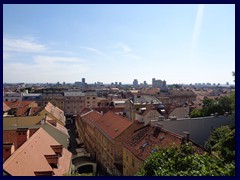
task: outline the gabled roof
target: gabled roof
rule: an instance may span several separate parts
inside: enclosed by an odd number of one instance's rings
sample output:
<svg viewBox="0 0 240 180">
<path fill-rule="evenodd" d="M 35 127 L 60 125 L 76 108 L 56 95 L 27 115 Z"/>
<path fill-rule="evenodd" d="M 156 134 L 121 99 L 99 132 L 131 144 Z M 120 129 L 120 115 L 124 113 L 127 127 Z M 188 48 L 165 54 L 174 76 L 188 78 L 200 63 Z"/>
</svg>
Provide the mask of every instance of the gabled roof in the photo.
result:
<svg viewBox="0 0 240 180">
<path fill-rule="evenodd" d="M 143 117 L 147 115 L 149 112 L 153 111 L 157 111 L 157 112 L 160 116 L 160 113 L 151 105 L 150 105 L 146 107 L 146 109 L 142 115 Z"/>
<path fill-rule="evenodd" d="M 5 112 L 11 109 L 4 101 L 3 104 L 3 112 Z"/>
<path fill-rule="evenodd" d="M 71 163 L 71 158 L 72 154 L 67 150 L 63 147 L 62 156 L 58 158 L 60 159 L 58 161 L 59 165 L 57 169 L 51 167 L 48 162 L 45 156 L 46 155 L 56 155 L 51 146 L 56 145 L 60 145 L 56 140 L 49 135 L 46 131 L 41 128 L 38 131 L 32 135 L 24 144 L 9 157 L 3 165 L 3 169 L 13 176 L 35 176 L 35 172 L 41 172 L 52 171 L 56 174 L 54 175 L 60 176 L 64 174 L 69 172 L 69 170 Z"/>
<path fill-rule="evenodd" d="M 56 118 L 65 124 L 65 120 L 64 111 L 63 111 L 49 102 L 48 103 L 45 107 L 45 110 L 49 113 L 51 114 Z"/>
<path fill-rule="evenodd" d="M 134 123 L 134 122 L 127 119 L 120 115 L 116 115 L 114 112 L 110 111 L 109 111 L 97 120 L 95 122 L 96 125 L 99 130 L 101 130 L 109 137 L 113 140 L 114 139 L 117 137 L 130 126 Z"/>
<path fill-rule="evenodd" d="M 130 151 L 139 159 L 143 161 L 146 160 L 149 155 L 154 151 L 156 147 L 165 148 L 170 147 L 174 145 L 178 147 L 181 145 L 183 137 L 174 133 L 161 128 L 149 125 L 147 125 L 139 129 L 132 135 L 123 142 L 124 146 Z M 201 151 L 201 148 L 198 147 L 198 150 Z"/>
<path fill-rule="evenodd" d="M 28 106 L 29 108 L 31 104 L 36 102 L 34 101 L 4 101 L 5 104 L 11 108 L 18 108 L 27 107 Z"/>
<path fill-rule="evenodd" d="M 89 124 L 93 127 L 95 126 L 95 121 L 99 119 L 99 118 L 103 115 L 98 112 L 94 110 L 92 110 L 82 115 L 81 116 L 81 117 L 85 122 Z"/>
<path fill-rule="evenodd" d="M 186 118 L 187 115 L 188 117 L 190 110 L 190 108 L 188 107 L 178 107 L 174 109 L 170 112 L 169 116 L 176 116 L 178 118 Z"/>
</svg>

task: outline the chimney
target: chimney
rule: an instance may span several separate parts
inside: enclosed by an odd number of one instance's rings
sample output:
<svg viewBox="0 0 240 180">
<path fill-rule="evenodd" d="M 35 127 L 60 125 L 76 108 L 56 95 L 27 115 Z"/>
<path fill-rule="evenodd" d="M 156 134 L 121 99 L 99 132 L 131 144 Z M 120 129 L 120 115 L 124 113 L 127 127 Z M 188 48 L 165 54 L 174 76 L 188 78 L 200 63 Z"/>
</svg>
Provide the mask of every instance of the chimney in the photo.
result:
<svg viewBox="0 0 240 180">
<path fill-rule="evenodd" d="M 153 135 L 156 139 L 157 138 L 161 131 L 163 127 L 163 124 L 158 122 L 156 125 L 155 129 L 153 133 Z"/>
<path fill-rule="evenodd" d="M 15 150 L 15 147 L 13 143 L 4 143 L 3 146 L 3 156 L 5 162 L 14 152 Z"/>
<path fill-rule="evenodd" d="M 28 128 L 17 128 L 16 132 L 17 140 L 16 149 L 18 149 L 21 145 L 25 143 L 29 137 L 29 133 Z"/>
<path fill-rule="evenodd" d="M 190 137 L 190 133 L 188 131 L 184 131 L 183 133 L 184 135 L 183 139 L 184 138 L 186 142 L 188 142 Z"/>
</svg>

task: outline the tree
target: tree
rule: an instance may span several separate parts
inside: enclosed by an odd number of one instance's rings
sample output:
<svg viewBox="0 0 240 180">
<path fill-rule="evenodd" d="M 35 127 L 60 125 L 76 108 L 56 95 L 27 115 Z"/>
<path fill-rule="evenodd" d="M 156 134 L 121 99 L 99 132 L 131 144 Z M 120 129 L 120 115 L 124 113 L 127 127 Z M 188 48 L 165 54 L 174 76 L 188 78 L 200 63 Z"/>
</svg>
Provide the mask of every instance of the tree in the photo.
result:
<svg viewBox="0 0 240 180">
<path fill-rule="evenodd" d="M 210 151 L 219 157 L 224 159 L 227 162 L 234 162 L 235 158 L 235 127 L 230 128 L 229 126 L 223 126 L 219 128 L 217 128 L 214 130 L 213 131 L 208 139 L 205 144 L 205 147 Z"/>
<path fill-rule="evenodd" d="M 225 162 L 218 158 L 209 154 L 205 153 L 201 155 L 195 153 L 194 149 L 190 143 L 188 143 L 181 146 L 180 148 L 174 147 L 162 149 L 150 155 L 150 156 L 145 162 L 140 172 L 137 173 L 137 175 L 144 176 L 230 176 L 235 175 L 235 163 L 230 163 L 226 164 Z"/>
<path fill-rule="evenodd" d="M 191 112 L 190 117 L 193 118 L 198 117 L 202 117 L 203 115 L 203 114 L 201 109 L 195 109 Z"/>
</svg>

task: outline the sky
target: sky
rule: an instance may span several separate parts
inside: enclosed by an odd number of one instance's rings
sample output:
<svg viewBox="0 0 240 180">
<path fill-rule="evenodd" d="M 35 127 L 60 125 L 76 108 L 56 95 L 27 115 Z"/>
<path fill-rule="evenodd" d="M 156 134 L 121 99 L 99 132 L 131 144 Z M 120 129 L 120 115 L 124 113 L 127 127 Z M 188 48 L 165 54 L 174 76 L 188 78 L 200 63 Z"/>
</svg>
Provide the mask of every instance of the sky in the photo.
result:
<svg viewBox="0 0 240 180">
<path fill-rule="evenodd" d="M 133 80 L 137 79 L 139 83 L 146 81 L 151 84 L 153 78 L 164 80 L 169 84 L 178 83 L 182 84 L 199 83 L 210 83 L 233 84 L 232 71 L 235 71 L 235 5 L 227 4 L 218 5 L 214 4 L 194 4 L 190 5 L 184 4 L 161 4 L 155 5 L 145 4 L 113 5 L 76 4 L 70 5 L 65 4 L 59 5 L 48 4 L 44 5 L 4 4 L 3 9 L 3 82 L 10 83 L 22 82 L 27 83 L 55 83 L 59 82 L 73 83 L 85 78 L 87 83 L 101 82 L 106 83 L 119 82 L 132 84 Z"/>
</svg>

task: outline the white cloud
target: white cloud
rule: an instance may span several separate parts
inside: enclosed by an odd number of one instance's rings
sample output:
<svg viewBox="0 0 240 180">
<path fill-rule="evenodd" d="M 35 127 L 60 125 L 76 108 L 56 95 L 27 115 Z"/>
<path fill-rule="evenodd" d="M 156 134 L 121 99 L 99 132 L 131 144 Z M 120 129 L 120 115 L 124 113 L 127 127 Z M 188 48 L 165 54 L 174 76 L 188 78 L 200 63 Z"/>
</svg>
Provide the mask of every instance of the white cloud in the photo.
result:
<svg viewBox="0 0 240 180">
<path fill-rule="evenodd" d="M 40 56 L 36 56 L 33 58 L 36 63 L 63 63 L 61 62 L 69 63 L 73 63 L 82 62 L 83 60 L 79 58 L 75 57 L 54 57 L 46 56 L 42 56 L 38 55 Z"/>
<path fill-rule="evenodd" d="M 204 6 L 205 5 L 201 4 L 199 6 L 198 4 L 197 14 L 196 16 L 194 28 L 192 36 L 192 40 L 190 54 L 190 59 L 191 61 L 194 55 L 195 48 L 197 44 L 200 33 L 202 22 L 204 11 Z"/>
<path fill-rule="evenodd" d="M 3 52 L 3 60 L 5 60 L 11 58 L 11 54 L 6 52 Z"/>
<path fill-rule="evenodd" d="M 117 43 L 117 47 L 121 49 L 123 52 L 128 53 L 132 51 L 133 50 L 129 48 L 125 43 L 119 42 Z"/>
<path fill-rule="evenodd" d="M 29 52 L 27 53 L 36 52 L 43 52 L 49 49 L 48 48 L 46 45 L 45 45 L 35 42 L 35 40 L 30 38 L 22 39 L 4 38 L 3 39 L 3 51 L 14 52 Z"/>
<path fill-rule="evenodd" d="M 40 56 L 37 56 L 33 57 L 34 62 L 33 64 L 28 63 L 12 62 L 4 62 L 3 75 L 4 82 L 54 82 L 61 81 L 72 82 L 74 79 L 79 80 L 82 75 L 88 70 L 88 66 L 86 65 L 82 59 L 75 57 L 56 57 Z"/>
<path fill-rule="evenodd" d="M 81 48 L 92 52 L 100 55 L 107 55 L 105 53 L 97 49 L 89 47 L 81 46 Z"/>
</svg>

